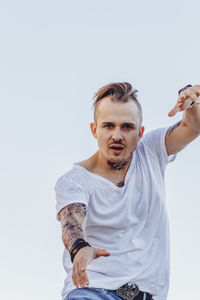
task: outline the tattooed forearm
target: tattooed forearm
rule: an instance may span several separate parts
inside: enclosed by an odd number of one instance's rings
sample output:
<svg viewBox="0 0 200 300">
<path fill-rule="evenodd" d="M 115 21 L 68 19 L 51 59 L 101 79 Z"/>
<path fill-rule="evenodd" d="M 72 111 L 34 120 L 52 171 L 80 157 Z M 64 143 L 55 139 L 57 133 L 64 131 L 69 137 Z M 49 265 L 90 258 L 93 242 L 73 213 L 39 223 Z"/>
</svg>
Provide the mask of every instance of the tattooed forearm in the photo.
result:
<svg viewBox="0 0 200 300">
<path fill-rule="evenodd" d="M 169 135 L 175 130 L 175 128 L 179 127 L 181 125 L 181 121 L 178 122 L 172 126 L 170 127 L 168 128 L 170 129 L 168 129 L 166 134 Z"/>
<path fill-rule="evenodd" d="M 76 239 L 81 238 L 85 239 L 84 226 L 84 222 L 86 217 L 87 209 L 86 205 L 82 203 L 73 203 L 63 208 L 60 213 L 60 219 L 62 227 L 62 236 L 63 242 L 67 250 L 69 251 L 73 243 Z"/>
</svg>

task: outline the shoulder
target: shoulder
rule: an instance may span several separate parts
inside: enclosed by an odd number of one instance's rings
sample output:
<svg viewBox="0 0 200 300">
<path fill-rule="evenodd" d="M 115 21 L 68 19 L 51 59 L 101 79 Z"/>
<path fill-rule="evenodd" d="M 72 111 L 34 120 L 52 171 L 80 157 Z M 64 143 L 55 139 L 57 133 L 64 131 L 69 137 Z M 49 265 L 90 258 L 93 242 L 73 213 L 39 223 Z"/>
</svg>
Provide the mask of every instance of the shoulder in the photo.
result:
<svg viewBox="0 0 200 300">
<path fill-rule="evenodd" d="M 59 187 L 59 186 L 64 184 L 71 185 L 69 184 L 73 185 L 82 186 L 82 188 L 85 184 L 86 179 L 87 175 L 82 169 L 82 168 L 74 164 L 73 168 L 69 170 L 59 177 L 57 181 L 55 187 Z"/>
<path fill-rule="evenodd" d="M 60 176 L 55 185 L 56 199 L 57 218 L 59 221 L 59 212 L 66 206 L 70 204 L 77 203 L 81 203 L 87 206 L 89 202 L 89 198 L 90 194 L 84 179 L 84 174 L 77 169 L 73 167 L 73 168 L 65 173 L 61 176 Z"/>
<path fill-rule="evenodd" d="M 166 150 L 165 147 L 165 138 L 168 128 L 169 127 L 164 127 L 166 128 L 160 128 L 152 130 L 144 134 L 140 140 L 139 139 L 138 145 L 139 149 L 148 150 L 150 150 L 150 152 L 159 152 L 159 150 Z"/>
<path fill-rule="evenodd" d="M 147 143 L 151 141 L 159 141 L 163 138 L 164 139 L 167 132 L 169 128 L 170 127 L 162 127 L 164 128 L 159 128 L 151 130 L 144 134 L 141 140 L 142 142 Z"/>
<path fill-rule="evenodd" d="M 148 157 L 151 157 L 159 161 L 159 164 L 163 167 L 161 168 L 165 168 L 165 167 L 168 162 L 174 161 L 175 157 L 174 155 L 170 156 L 168 155 L 165 141 L 166 135 L 169 129 L 169 127 L 165 127 L 161 128 L 158 128 L 148 132 L 145 134 L 143 136 L 139 142 L 138 149 L 139 150 Z"/>
<path fill-rule="evenodd" d="M 61 176 L 60 176 L 56 182 L 54 189 L 56 193 L 57 197 L 57 199 L 63 198 L 68 199 L 66 198 L 72 199 L 75 197 L 76 199 L 81 198 L 79 199 L 88 198 L 90 194 L 90 189 L 88 183 L 88 181 L 85 175 L 84 171 L 80 170 L 74 166 L 74 167 L 65 173 Z"/>
</svg>

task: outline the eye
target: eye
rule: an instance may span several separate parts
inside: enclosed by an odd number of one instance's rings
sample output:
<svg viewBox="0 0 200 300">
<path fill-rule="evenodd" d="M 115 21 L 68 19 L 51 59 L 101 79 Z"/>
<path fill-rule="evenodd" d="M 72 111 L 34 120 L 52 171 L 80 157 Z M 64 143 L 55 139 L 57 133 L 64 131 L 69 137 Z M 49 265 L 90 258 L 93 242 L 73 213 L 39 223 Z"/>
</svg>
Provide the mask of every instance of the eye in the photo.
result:
<svg viewBox="0 0 200 300">
<path fill-rule="evenodd" d="M 132 129 L 133 127 L 129 124 L 124 124 L 122 128 L 128 129 Z"/>
<path fill-rule="evenodd" d="M 111 128 L 113 127 L 113 124 L 109 123 L 108 123 L 104 125 L 104 127 Z"/>
</svg>

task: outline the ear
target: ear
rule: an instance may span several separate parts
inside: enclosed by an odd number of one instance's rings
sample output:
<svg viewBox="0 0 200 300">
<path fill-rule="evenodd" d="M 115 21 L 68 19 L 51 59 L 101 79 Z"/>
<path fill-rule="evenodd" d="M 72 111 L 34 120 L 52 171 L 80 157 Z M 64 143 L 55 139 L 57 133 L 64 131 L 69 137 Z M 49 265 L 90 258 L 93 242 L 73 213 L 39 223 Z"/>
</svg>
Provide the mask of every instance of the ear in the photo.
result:
<svg viewBox="0 0 200 300">
<path fill-rule="evenodd" d="M 144 126 L 141 126 L 139 132 L 138 136 L 138 140 L 140 140 L 144 132 L 145 128 Z"/>
<path fill-rule="evenodd" d="M 92 122 L 90 125 L 90 127 L 92 134 L 94 137 L 95 138 L 97 139 L 96 129 L 97 129 L 96 123 Z"/>
</svg>

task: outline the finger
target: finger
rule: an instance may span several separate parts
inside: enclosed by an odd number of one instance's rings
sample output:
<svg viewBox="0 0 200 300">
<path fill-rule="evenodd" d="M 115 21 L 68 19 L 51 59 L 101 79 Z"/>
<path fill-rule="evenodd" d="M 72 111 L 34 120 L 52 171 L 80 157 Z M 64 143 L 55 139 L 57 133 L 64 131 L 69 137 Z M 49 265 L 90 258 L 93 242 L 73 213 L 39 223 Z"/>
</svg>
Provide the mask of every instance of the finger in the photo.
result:
<svg viewBox="0 0 200 300">
<path fill-rule="evenodd" d="M 188 98 L 188 100 L 187 98 L 183 104 L 179 106 L 181 110 L 187 110 L 190 106 L 193 102 L 194 104 L 194 101 L 192 99 Z"/>
<path fill-rule="evenodd" d="M 100 255 L 105 256 L 110 256 L 110 253 L 104 250 L 104 251 L 101 252 Z"/>
<path fill-rule="evenodd" d="M 82 273 L 80 269 L 79 270 L 79 266 L 77 269 L 76 278 L 78 283 L 81 287 L 82 288 L 86 287 L 85 286 L 85 284 L 83 280 L 82 279 Z"/>
<path fill-rule="evenodd" d="M 101 256 L 110 256 L 110 253 L 105 250 L 99 249 L 95 249 L 95 257 L 93 258 L 97 258 Z"/>
<path fill-rule="evenodd" d="M 194 86 L 193 89 L 197 96 L 198 98 L 200 95 L 200 85 L 196 85 L 198 86 Z"/>
<path fill-rule="evenodd" d="M 180 109 L 178 105 L 176 104 L 170 111 L 168 114 L 168 116 L 172 117 L 173 116 L 178 112 L 180 111 Z"/>
<path fill-rule="evenodd" d="M 79 286 L 83 287 L 83 283 L 79 273 L 79 266 L 77 262 L 78 261 L 74 262 L 73 269 L 73 274 L 74 282 L 76 283 L 76 287 L 79 288 Z"/>
<path fill-rule="evenodd" d="M 81 274 L 79 274 L 78 279 L 78 283 L 79 283 L 81 288 L 85 288 L 86 287 L 86 283 L 82 280 Z"/>
<path fill-rule="evenodd" d="M 80 264 L 79 273 L 81 277 L 81 278 L 85 285 L 89 283 L 88 280 L 87 274 L 86 271 L 86 261 L 84 260 L 82 260 L 82 264 Z"/>
<path fill-rule="evenodd" d="M 190 100 L 194 101 L 194 103 L 197 103 L 198 98 L 195 92 L 191 89 L 192 90 L 185 91 L 186 96 L 186 100 L 188 99 L 192 99 Z"/>
<path fill-rule="evenodd" d="M 72 275 L 72 279 L 74 284 L 76 287 L 77 289 L 79 287 L 78 283 L 76 279 L 76 277 L 74 271 L 73 271 Z"/>
<path fill-rule="evenodd" d="M 180 96 L 179 97 L 177 103 L 183 103 L 185 100 L 185 95 L 184 94 Z"/>
<path fill-rule="evenodd" d="M 77 283 L 77 288 L 81 287 L 82 289 L 84 287 L 84 283 L 82 281 L 81 277 L 78 272 L 75 274 L 75 279 Z"/>
<path fill-rule="evenodd" d="M 85 285 L 89 285 L 89 282 L 86 270 L 86 267 L 84 266 L 83 265 L 80 269 L 81 276 L 82 280 L 83 281 Z"/>
</svg>

